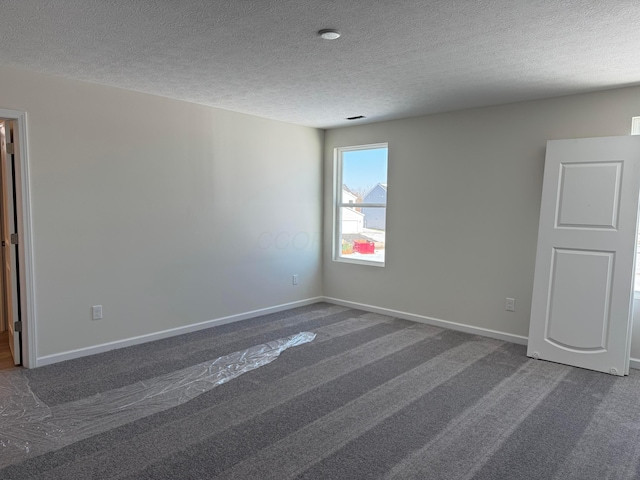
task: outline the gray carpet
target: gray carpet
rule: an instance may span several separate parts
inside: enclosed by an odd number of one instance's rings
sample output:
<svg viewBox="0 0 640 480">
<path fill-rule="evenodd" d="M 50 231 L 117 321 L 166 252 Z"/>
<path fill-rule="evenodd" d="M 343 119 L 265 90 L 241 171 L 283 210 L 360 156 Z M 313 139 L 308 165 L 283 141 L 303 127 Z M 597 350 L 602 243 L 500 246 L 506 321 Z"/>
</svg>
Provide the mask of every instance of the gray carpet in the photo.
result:
<svg viewBox="0 0 640 480">
<path fill-rule="evenodd" d="M 182 405 L 142 418 L 56 450 L 29 458 L 0 470 L 0 479 L 155 479 L 508 479 L 640 479 L 640 375 L 635 371 L 626 379 L 527 358 L 522 346 L 322 303 L 229 325 L 37 369 L 26 372 L 32 391 L 49 407 L 66 404 L 303 331 L 316 332 L 315 341 L 285 351 L 275 361 L 198 396 Z M 0 456 L 8 454 L 0 445 Z"/>
</svg>

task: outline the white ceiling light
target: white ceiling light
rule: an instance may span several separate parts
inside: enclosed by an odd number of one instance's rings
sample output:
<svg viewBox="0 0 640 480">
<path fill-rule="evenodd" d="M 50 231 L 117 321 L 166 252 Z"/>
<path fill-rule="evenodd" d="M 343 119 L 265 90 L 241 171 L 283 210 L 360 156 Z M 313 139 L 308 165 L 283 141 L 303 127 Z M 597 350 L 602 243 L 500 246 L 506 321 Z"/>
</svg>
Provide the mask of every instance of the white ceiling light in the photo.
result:
<svg viewBox="0 0 640 480">
<path fill-rule="evenodd" d="M 319 31 L 318 30 L 318 35 L 322 38 L 326 40 L 333 40 L 338 38 L 341 36 L 339 32 L 337 30 L 333 29 L 323 29 Z"/>
</svg>

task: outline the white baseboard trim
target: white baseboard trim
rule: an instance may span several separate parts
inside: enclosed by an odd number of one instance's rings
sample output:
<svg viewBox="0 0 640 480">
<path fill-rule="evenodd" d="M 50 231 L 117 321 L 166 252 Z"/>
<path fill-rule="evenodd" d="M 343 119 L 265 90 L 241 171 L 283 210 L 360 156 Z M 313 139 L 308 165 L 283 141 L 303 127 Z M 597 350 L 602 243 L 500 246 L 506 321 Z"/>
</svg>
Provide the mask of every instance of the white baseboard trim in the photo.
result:
<svg viewBox="0 0 640 480">
<path fill-rule="evenodd" d="M 523 345 L 527 345 L 528 338 L 523 336 L 472 326 L 411 313 L 384 308 L 330 297 L 324 297 L 324 301 L 334 304 L 386 315 L 417 322 L 478 335 Z"/>
<path fill-rule="evenodd" d="M 297 307 L 305 306 L 323 301 L 323 296 L 306 299 L 229 316 L 147 334 L 79 349 L 38 357 L 36 363 L 38 367 L 52 364 L 67 360 L 78 358 L 117 349 L 188 333 L 222 325 L 282 311 Z"/>
<path fill-rule="evenodd" d="M 334 298 L 320 296 L 256 310 L 166 330 L 84 348 L 38 357 L 35 362 L 38 367 L 95 354 L 188 333 L 269 314 L 324 301 L 334 304 L 395 317 L 403 319 L 450 329 L 510 342 L 527 346 L 527 337 L 458 323 L 426 316 Z M 640 359 L 630 358 L 630 368 L 640 369 Z"/>
</svg>

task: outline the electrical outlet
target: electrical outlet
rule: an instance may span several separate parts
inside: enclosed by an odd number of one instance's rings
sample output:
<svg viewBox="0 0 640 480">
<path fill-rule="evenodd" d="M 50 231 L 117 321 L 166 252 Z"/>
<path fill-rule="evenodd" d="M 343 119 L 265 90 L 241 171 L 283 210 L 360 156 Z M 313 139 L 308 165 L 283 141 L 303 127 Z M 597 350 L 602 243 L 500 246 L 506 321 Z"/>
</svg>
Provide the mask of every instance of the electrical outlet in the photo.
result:
<svg viewBox="0 0 640 480">
<path fill-rule="evenodd" d="M 298 276 L 299 275 L 295 274 L 293 275 L 292 276 L 292 284 L 294 285 L 298 285 Z"/>
<path fill-rule="evenodd" d="M 94 320 L 98 320 L 103 318 L 103 316 L 102 305 L 94 305 L 96 306 L 92 306 L 92 319 Z"/>
<path fill-rule="evenodd" d="M 514 312 L 515 310 L 515 299 L 513 298 L 506 298 L 506 310 L 509 311 Z"/>
</svg>

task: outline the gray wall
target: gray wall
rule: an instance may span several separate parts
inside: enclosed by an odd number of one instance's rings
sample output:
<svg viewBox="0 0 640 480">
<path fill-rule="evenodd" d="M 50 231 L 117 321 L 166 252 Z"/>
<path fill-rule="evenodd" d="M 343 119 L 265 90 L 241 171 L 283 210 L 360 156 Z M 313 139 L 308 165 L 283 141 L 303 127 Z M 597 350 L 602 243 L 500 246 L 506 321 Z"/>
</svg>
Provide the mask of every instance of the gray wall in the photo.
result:
<svg viewBox="0 0 640 480">
<path fill-rule="evenodd" d="M 38 357 L 124 339 L 322 295 L 518 335 L 527 336 L 545 146 L 548 139 L 629 134 L 631 117 L 640 114 L 640 87 L 328 130 L 325 141 L 324 174 L 322 168 L 323 133 L 317 130 L 138 93 L 0 68 L 0 107 L 28 111 L 38 344 Z M 389 141 L 389 194 L 386 268 L 331 262 L 331 203 L 333 147 Z M 105 319 L 90 321 L 90 305 L 103 304 Z M 325 198 L 323 263 L 320 242 L 323 179 Z M 632 356 L 640 358 L 640 325 L 635 331 Z M 516 297 L 516 313 L 504 311 L 504 297 Z M 300 275 L 300 286 L 291 286 L 292 273 Z"/>
<path fill-rule="evenodd" d="M 640 88 L 636 87 L 566 97 L 468 110 L 330 130 L 325 137 L 324 294 L 330 297 L 527 337 L 531 302 L 540 200 L 546 141 L 552 139 L 622 135 L 630 134 L 632 116 L 640 115 Z M 333 262 L 331 258 L 333 157 L 334 147 L 389 142 L 389 156 L 386 266 L 382 268 Z M 516 312 L 505 312 L 505 297 L 516 298 Z M 633 356 L 640 357 L 640 340 L 634 343 Z"/>
<path fill-rule="evenodd" d="M 124 339 L 314 297 L 321 295 L 321 239 L 322 131 L 144 94 L 0 68 L 0 107 L 27 111 L 31 180 L 38 357 Z M 91 321 L 90 306 L 103 304 L 104 320 Z M 299 274 L 300 284 L 293 287 L 290 275 Z"/>
</svg>

